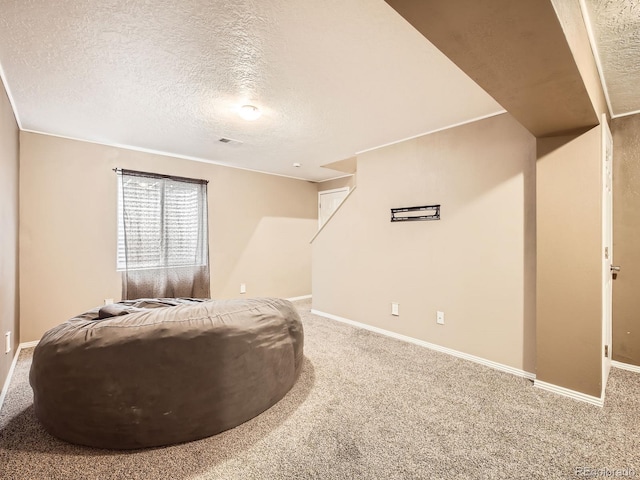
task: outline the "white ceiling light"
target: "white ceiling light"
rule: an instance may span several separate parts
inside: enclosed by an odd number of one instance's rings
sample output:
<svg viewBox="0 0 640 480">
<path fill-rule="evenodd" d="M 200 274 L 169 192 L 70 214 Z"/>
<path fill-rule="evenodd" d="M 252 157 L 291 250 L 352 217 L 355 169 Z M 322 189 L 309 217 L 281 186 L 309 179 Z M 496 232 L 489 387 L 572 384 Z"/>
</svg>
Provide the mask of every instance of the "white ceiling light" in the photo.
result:
<svg viewBox="0 0 640 480">
<path fill-rule="evenodd" d="M 260 110 L 256 107 L 252 105 L 243 105 L 239 110 L 240 117 L 247 121 L 251 121 L 255 120 L 261 116 Z"/>
</svg>

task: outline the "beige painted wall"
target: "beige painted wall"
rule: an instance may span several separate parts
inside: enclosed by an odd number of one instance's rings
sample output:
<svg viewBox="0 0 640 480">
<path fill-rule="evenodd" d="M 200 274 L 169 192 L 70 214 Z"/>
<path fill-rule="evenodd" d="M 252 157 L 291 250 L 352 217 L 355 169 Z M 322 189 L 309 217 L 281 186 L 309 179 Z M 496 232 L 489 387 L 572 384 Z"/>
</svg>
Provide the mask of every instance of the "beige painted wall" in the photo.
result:
<svg viewBox="0 0 640 480">
<path fill-rule="evenodd" d="M 614 249 L 613 256 L 614 264 L 622 266 L 621 272 L 614 281 L 613 294 L 613 360 L 640 366 L 640 296 L 637 289 L 640 284 L 640 132 L 640 115 L 633 115 L 612 120 L 612 129 L 614 148 Z"/>
<path fill-rule="evenodd" d="M 538 215 L 537 254 L 538 279 L 537 300 L 538 327 L 536 331 L 538 379 L 599 397 L 601 388 L 601 275 L 599 243 L 601 239 L 600 221 L 601 207 L 599 126 L 597 133 L 591 130 L 606 111 L 606 103 L 578 0 L 547 0 L 524 2 L 501 1 L 485 2 L 440 0 L 427 2 L 415 2 L 411 0 L 386 0 L 400 13 L 537 136 L 550 137 L 569 133 L 588 132 L 569 142 L 568 138 L 539 140 L 540 158 L 537 168 Z M 556 274 L 564 252 L 570 260 L 571 272 Z M 575 217 L 577 201 L 589 206 L 589 212 L 579 211 Z M 566 146 L 551 154 L 553 148 L 568 142 Z M 548 226 L 558 222 L 558 232 Z M 493 34 L 487 36 L 488 25 Z M 565 349 L 564 342 L 572 342 Z"/>
<path fill-rule="evenodd" d="M 420 339 L 530 372 L 535 371 L 535 139 L 509 115 L 505 114 L 482 121 L 411 140 L 364 154 L 358 158 L 358 187 L 313 241 L 313 308 L 325 312 Z M 390 208 L 437 203 L 442 204 L 442 220 L 430 222 L 390 223 Z M 390 302 L 400 302 L 400 317 L 390 316 Z M 445 311 L 445 326 L 436 325 L 436 310 Z"/>
<path fill-rule="evenodd" d="M 325 181 L 317 183 L 317 190 L 318 192 L 340 188 L 347 187 L 351 190 L 355 186 L 356 180 L 356 174 L 348 176 L 339 178 Z"/>
<path fill-rule="evenodd" d="M 553 137 L 538 140 L 537 183 L 537 295 L 537 380 L 553 384 L 598 397 L 601 393 L 601 378 L 602 340 L 601 335 L 602 289 L 601 168 L 601 127 L 597 126 L 579 137 Z"/>
<path fill-rule="evenodd" d="M 311 293 L 311 251 L 309 243 L 317 228 L 317 188 L 314 183 L 83 142 L 21 132 L 20 227 L 21 341 L 36 340 L 48 329 L 76 314 L 101 304 L 104 298 L 121 299 L 121 280 L 116 268 L 116 231 L 117 175 L 111 170 L 117 167 L 208 179 L 211 280 L 212 298 L 238 298 L 240 282 L 247 283 L 247 296 L 269 296 L 292 297 Z"/>
<path fill-rule="evenodd" d="M 19 342 L 19 308 L 18 269 L 18 224 L 19 150 L 19 131 L 12 108 L 3 85 L 0 80 L 0 337 L 1 341 L 0 362 L 0 388 L 4 383 Z M 4 341 L 6 331 L 11 331 L 13 336 L 11 353 L 5 354 Z"/>
<path fill-rule="evenodd" d="M 537 185 L 538 211 L 537 226 L 538 235 L 537 244 L 537 380 L 549 383 L 597 397 L 601 397 L 603 348 L 602 334 L 602 251 L 601 160 L 601 127 L 597 126 L 581 135 L 543 138 L 538 140 Z M 595 113 L 600 118 L 603 113 L 608 113 L 605 99 L 578 0 L 552 0 L 553 4 Z M 570 98 L 573 92 L 565 91 L 565 97 Z"/>
</svg>

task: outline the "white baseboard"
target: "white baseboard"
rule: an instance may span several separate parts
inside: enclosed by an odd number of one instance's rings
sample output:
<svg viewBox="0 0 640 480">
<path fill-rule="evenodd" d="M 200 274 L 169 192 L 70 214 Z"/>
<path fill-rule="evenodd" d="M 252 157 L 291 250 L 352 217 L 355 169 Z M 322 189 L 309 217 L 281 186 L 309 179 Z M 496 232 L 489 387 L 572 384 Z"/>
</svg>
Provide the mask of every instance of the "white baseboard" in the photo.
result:
<svg viewBox="0 0 640 480">
<path fill-rule="evenodd" d="M 621 362 L 617 361 L 611 361 L 611 366 L 617 368 L 637 373 L 640 373 L 640 366 L 638 366 Z"/>
<path fill-rule="evenodd" d="M 10 383 L 12 379 L 17 362 L 20 353 L 23 348 L 28 348 L 35 347 L 40 341 L 33 341 L 19 344 L 17 348 L 12 362 L 1 392 L 0 393 L 0 412 L 1 412 L 8 390 Z"/>
<path fill-rule="evenodd" d="M 5 398 L 7 394 L 8 390 L 19 355 L 21 349 L 21 345 L 19 345 L 15 353 L 9 370 L 1 392 L 0 393 L 0 412 L 2 411 L 2 407 L 4 403 Z"/>
<path fill-rule="evenodd" d="M 552 384 L 538 380 L 534 380 L 534 386 L 543 390 L 571 398 L 575 400 L 582 401 L 600 407 L 604 406 L 604 398 L 589 395 Z"/>
<path fill-rule="evenodd" d="M 311 294 L 307 294 L 309 295 L 305 295 L 296 297 L 287 298 L 287 300 L 291 301 L 295 301 L 304 300 L 312 298 L 312 296 Z"/>
<path fill-rule="evenodd" d="M 470 361 L 507 373 L 511 374 L 531 380 L 535 380 L 535 374 L 513 367 L 462 352 L 397 333 L 334 315 L 312 309 L 310 313 L 374 332 L 423 347 Z"/>
</svg>

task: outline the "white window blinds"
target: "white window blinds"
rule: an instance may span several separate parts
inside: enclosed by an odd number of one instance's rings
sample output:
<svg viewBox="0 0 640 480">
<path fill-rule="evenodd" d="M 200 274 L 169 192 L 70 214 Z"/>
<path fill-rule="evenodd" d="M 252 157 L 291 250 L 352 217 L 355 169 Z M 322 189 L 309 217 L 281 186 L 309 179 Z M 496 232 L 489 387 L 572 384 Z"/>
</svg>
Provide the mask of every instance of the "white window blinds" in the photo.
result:
<svg viewBox="0 0 640 480">
<path fill-rule="evenodd" d="M 137 270 L 159 268 L 193 266 L 202 266 L 208 264 L 207 233 L 207 181 L 168 177 L 139 172 L 119 171 L 118 234 L 117 266 L 119 270 Z"/>
</svg>

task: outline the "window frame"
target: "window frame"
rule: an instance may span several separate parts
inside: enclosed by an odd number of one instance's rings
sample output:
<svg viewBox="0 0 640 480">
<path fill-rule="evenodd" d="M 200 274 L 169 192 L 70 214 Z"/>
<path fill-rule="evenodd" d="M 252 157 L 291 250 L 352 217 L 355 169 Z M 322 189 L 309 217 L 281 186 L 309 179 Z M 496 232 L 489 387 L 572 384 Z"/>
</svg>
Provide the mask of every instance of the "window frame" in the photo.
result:
<svg viewBox="0 0 640 480">
<path fill-rule="evenodd" d="M 172 269 L 208 266 L 208 196 L 207 187 L 208 181 L 196 179 L 120 169 L 114 169 L 118 173 L 117 200 L 116 268 L 118 272 L 138 270 Z M 159 241 L 156 263 L 146 263 L 127 260 L 124 213 L 125 213 L 125 175 L 143 184 L 143 179 L 148 178 L 150 182 L 156 182 L 159 186 L 159 229 L 155 234 L 158 238 L 150 238 L 149 245 Z M 183 230 L 189 226 L 192 230 L 195 224 L 196 234 L 182 236 L 195 245 L 186 247 L 183 242 L 179 242 L 172 247 L 184 250 L 189 248 L 187 257 L 192 254 L 194 261 L 190 262 L 180 262 L 180 253 L 171 255 L 172 245 L 166 241 L 172 237 L 166 235 L 170 229 Z M 188 202 L 173 201 L 167 209 L 167 188 L 178 185 L 183 188 L 189 184 L 194 185 L 193 191 L 196 198 L 187 205 Z M 167 215 L 168 210 L 173 209 L 174 218 L 184 218 L 179 212 L 180 208 L 195 208 L 197 211 L 190 211 L 186 214 L 192 217 L 192 223 L 182 224 L 175 224 Z M 137 218 L 138 230 L 145 223 L 144 219 Z M 143 251 L 145 238 L 141 238 L 140 246 Z M 174 199 L 180 196 L 179 192 L 172 192 Z M 138 258 L 144 257 L 144 253 L 138 252 Z M 178 215 L 174 214 L 177 208 Z"/>
</svg>

